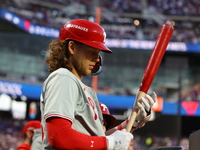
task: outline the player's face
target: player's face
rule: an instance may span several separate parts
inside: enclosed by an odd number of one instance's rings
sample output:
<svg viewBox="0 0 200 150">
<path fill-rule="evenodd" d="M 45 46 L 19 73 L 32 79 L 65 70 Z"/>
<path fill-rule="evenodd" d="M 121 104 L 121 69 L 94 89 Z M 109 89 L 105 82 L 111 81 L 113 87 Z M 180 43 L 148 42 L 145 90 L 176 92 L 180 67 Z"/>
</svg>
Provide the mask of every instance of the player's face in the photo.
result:
<svg viewBox="0 0 200 150">
<path fill-rule="evenodd" d="M 102 125 L 104 132 L 106 132 L 106 130 L 107 122 L 105 118 L 104 117 L 103 123 L 103 127 Z"/>
<path fill-rule="evenodd" d="M 106 132 L 106 126 L 105 125 L 101 126 L 103 127 L 103 131 Z"/>
<path fill-rule="evenodd" d="M 73 70 L 72 72 L 79 78 L 81 78 L 83 76 L 87 76 L 91 74 L 92 70 L 94 67 L 96 63 L 100 61 L 99 58 L 99 54 L 101 50 L 88 46 L 84 44 L 75 44 L 74 53 L 71 59 Z"/>
</svg>

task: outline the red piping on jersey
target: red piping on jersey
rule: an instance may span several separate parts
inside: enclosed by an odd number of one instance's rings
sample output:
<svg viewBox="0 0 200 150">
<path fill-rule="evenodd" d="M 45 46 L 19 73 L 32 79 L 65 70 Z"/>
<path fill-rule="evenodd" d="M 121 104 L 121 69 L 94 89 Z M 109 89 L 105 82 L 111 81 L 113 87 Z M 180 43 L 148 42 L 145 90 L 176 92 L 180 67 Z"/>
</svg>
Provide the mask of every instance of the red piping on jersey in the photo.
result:
<svg viewBox="0 0 200 150">
<path fill-rule="evenodd" d="M 55 114 L 51 114 L 44 117 L 45 121 L 46 120 L 51 117 L 57 117 L 66 119 L 72 122 L 73 122 L 73 119 L 71 117 L 63 116 L 65 115 Z"/>
</svg>

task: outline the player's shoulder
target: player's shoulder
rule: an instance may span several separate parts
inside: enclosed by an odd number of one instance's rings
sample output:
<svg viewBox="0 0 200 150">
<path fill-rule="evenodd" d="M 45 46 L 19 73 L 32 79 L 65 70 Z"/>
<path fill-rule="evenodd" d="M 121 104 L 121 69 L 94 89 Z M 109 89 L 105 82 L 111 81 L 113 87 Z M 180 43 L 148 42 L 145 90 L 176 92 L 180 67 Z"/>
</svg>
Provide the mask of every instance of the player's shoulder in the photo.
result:
<svg viewBox="0 0 200 150">
<path fill-rule="evenodd" d="M 49 75 L 47 79 L 50 78 L 57 76 L 68 76 L 72 78 L 73 78 L 76 76 L 67 69 L 65 68 L 60 68 L 56 70 Z"/>
<path fill-rule="evenodd" d="M 49 75 L 53 75 L 52 76 L 57 74 L 62 75 L 72 75 L 72 74 L 68 69 L 64 68 L 60 68 L 56 70 Z"/>
<path fill-rule="evenodd" d="M 65 80 L 68 80 L 70 77 L 71 81 L 76 82 L 77 82 L 77 77 L 67 69 L 65 68 L 60 68 L 56 70 L 49 75 L 45 81 L 44 84 L 48 83 L 49 81 L 54 82 L 52 81 L 57 81 L 58 83 L 58 80 L 62 81 L 60 80 L 63 76 Z"/>
</svg>

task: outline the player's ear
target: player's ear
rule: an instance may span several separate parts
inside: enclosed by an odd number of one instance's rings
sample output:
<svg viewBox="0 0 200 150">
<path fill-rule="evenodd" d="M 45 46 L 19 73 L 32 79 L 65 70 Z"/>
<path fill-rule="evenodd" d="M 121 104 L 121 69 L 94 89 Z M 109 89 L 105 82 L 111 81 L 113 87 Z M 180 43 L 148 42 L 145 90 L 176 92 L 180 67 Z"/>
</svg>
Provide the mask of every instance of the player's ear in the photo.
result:
<svg viewBox="0 0 200 150">
<path fill-rule="evenodd" d="M 73 41 L 69 41 L 68 44 L 68 49 L 69 53 L 73 55 L 75 51 L 75 42 Z"/>
</svg>

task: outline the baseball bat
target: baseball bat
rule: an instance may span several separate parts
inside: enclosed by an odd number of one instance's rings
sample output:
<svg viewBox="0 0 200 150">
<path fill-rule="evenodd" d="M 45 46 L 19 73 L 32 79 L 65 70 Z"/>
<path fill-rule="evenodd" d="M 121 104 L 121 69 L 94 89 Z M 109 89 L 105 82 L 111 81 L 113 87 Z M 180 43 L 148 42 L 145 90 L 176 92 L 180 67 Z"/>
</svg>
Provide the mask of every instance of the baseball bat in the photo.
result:
<svg viewBox="0 0 200 150">
<path fill-rule="evenodd" d="M 156 41 L 154 47 L 147 65 L 145 70 L 141 84 L 141 85 L 137 94 L 136 101 L 135 103 L 141 99 L 143 97 L 145 97 L 145 95 L 148 91 L 148 90 L 152 83 L 158 69 L 161 61 L 165 52 L 171 37 L 174 30 L 174 29 L 170 22 L 166 22 L 168 23 L 163 24 L 162 28 L 161 28 Z M 138 110 L 138 108 L 135 108 L 133 105 L 133 109 L 128 122 L 126 129 L 127 132 L 131 132 L 132 127 L 136 117 Z"/>
</svg>

